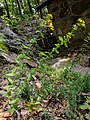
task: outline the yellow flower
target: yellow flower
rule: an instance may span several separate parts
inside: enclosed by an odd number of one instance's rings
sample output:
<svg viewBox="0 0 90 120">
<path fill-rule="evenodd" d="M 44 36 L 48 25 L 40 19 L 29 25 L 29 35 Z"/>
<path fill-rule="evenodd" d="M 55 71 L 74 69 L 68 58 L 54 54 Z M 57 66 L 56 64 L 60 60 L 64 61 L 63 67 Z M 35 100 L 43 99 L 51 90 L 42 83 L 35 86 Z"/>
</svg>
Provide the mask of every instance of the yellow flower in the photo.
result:
<svg viewBox="0 0 90 120">
<path fill-rule="evenodd" d="M 49 18 L 48 23 L 52 23 L 52 19 L 51 21 Z"/>
<path fill-rule="evenodd" d="M 81 23 L 84 21 L 80 18 L 79 17 L 78 22 L 82 22 Z"/>
<path fill-rule="evenodd" d="M 53 18 L 52 14 L 48 14 L 48 18 L 52 19 Z"/>
</svg>

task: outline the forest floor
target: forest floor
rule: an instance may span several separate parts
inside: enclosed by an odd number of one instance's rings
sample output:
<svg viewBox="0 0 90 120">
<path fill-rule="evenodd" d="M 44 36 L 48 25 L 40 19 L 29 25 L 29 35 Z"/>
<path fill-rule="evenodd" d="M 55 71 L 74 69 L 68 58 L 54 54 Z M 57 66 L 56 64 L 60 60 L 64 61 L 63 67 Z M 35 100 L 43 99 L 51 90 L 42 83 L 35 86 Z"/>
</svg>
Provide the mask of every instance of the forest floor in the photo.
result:
<svg viewBox="0 0 90 120">
<path fill-rule="evenodd" d="M 7 79 L 5 79 L 4 74 L 4 72 L 10 71 L 12 68 L 16 66 L 17 65 L 13 62 L 11 61 L 15 61 L 17 54 L 13 52 L 10 51 L 7 55 L 4 55 L 0 57 L 0 120 L 47 120 L 51 117 L 50 116 L 54 117 L 54 120 L 67 120 L 65 113 L 66 107 L 68 103 L 67 104 L 67 99 L 63 99 L 60 101 L 53 101 L 52 96 L 49 100 L 48 105 L 45 103 L 43 104 L 44 108 L 48 111 L 49 115 L 46 114 L 47 118 L 46 119 L 44 118 L 42 110 L 38 112 L 29 113 L 27 109 L 27 108 L 22 107 L 22 108 L 18 113 L 17 111 L 17 115 L 15 115 L 12 117 L 7 111 L 8 107 L 8 100 L 2 95 L 6 92 L 5 89 L 5 85 L 6 87 L 9 83 Z M 56 67 L 61 68 L 59 67 L 64 67 L 67 62 L 71 60 L 75 61 L 75 66 L 71 69 L 74 71 L 79 72 L 83 75 L 87 73 L 90 74 L 90 68 L 89 64 L 90 52 L 89 50 L 87 55 L 85 54 L 82 55 L 79 51 L 78 46 L 76 47 L 78 48 L 68 48 L 64 51 L 62 50 L 60 55 L 57 58 L 51 59 L 48 61 L 46 62 L 50 65 L 52 65 L 52 67 Z M 23 102 L 22 105 L 23 107 Z M 78 60 L 79 58 L 79 62 Z"/>
<path fill-rule="evenodd" d="M 44 104 L 45 105 L 43 105 L 48 113 L 48 116 L 44 118 L 42 110 L 36 113 L 32 112 L 34 113 L 29 113 L 27 109 L 28 108 L 22 108 L 15 117 L 15 115 L 12 117 L 7 111 L 8 106 L 8 102 L 6 98 L 3 97 L 3 93 L 4 95 L 6 91 L 5 90 L 5 85 L 6 87 L 9 83 L 8 80 L 4 78 L 4 71 L 8 71 L 16 65 L 11 63 L 10 63 L 5 60 L 5 58 L 3 58 L 3 59 L 0 63 L 0 120 L 48 120 L 50 117 L 51 115 L 54 119 L 55 120 L 67 120 L 66 115 L 65 117 L 65 112 L 67 104 L 67 100 L 65 99 L 59 100 L 61 101 L 56 101 L 50 100 L 48 106 L 45 102 Z M 82 57 L 81 62 L 80 60 L 77 64 L 76 62 L 75 66 L 71 69 L 77 72 L 81 72 L 82 75 L 88 73 L 90 74 L 90 67 L 88 67 L 88 59 L 89 55 L 87 56 Z M 69 60 L 77 58 L 74 55 L 71 59 L 71 57 L 63 56 L 65 57 L 60 57 L 53 59 L 49 61 L 48 60 L 48 64 L 50 63 L 54 67 L 64 67 L 64 66 Z"/>
</svg>

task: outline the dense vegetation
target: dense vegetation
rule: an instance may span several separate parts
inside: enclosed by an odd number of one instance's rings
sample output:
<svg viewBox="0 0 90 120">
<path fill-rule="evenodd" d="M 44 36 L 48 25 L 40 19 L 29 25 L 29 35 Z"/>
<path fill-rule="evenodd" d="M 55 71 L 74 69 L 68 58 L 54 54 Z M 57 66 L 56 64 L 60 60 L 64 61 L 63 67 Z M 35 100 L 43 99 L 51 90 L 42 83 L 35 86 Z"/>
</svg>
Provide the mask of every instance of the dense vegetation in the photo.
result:
<svg viewBox="0 0 90 120">
<path fill-rule="evenodd" d="M 90 74 L 86 74 L 82 75 L 80 72 L 76 71 L 76 72 L 72 70 L 75 65 L 79 62 L 84 55 L 89 52 L 90 48 L 90 33 L 84 38 L 82 46 L 79 49 L 79 55 L 76 56 L 76 58 L 69 60 L 64 66 L 56 67 L 52 67 L 51 63 L 47 62 L 55 58 L 61 54 L 61 47 L 65 53 L 70 45 L 70 40 L 75 36 L 75 32 L 84 29 L 85 31 L 85 23 L 83 19 L 79 18 L 76 23 L 72 27 L 72 31 L 68 32 L 65 36 L 58 36 L 58 41 L 53 34 L 54 28 L 52 24 L 52 14 L 47 14 L 47 10 L 46 8 L 41 11 L 37 11 L 36 7 L 39 2 L 38 0 L 0 0 L 0 17 L 1 15 L 0 27 L 4 25 L 6 29 L 11 29 L 13 32 L 13 34 L 4 33 L 1 28 L 0 29 L 0 58 L 1 65 L 3 65 L 1 73 L 3 74 L 0 79 L 0 80 L 9 82 L 4 86 L 0 84 L 0 89 L 4 89 L 4 95 L 0 96 L 1 104 L 0 111 L 0 115 L 5 113 L 2 111 L 9 111 L 10 115 L 7 116 L 11 119 L 24 120 L 59 120 L 59 118 L 65 120 L 90 120 Z M 15 53 L 14 59 L 10 58 L 10 53 Z M 25 110 L 28 117 L 23 116 L 22 110 Z M 9 61 L 4 64 L 2 64 L 5 61 L 1 60 L 2 59 L 6 59 L 4 60 Z M 1 116 L 0 119 L 6 120 L 8 119 Z M 4 101 L 7 104 L 3 105 Z M 42 18 L 42 14 L 43 12 L 43 20 Z M 8 32 L 12 33 L 12 32 L 8 31 Z"/>
</svg>

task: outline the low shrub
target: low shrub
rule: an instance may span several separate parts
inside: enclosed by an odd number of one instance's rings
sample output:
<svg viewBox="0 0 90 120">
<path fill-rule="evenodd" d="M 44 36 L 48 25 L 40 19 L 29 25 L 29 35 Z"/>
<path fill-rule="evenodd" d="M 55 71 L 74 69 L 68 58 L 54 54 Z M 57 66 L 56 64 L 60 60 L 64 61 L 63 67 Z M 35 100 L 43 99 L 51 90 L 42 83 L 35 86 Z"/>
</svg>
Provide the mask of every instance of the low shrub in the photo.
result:
<svg viewBox="0 0 90 120">
<path fill-rule="evenodd" d="M 30 59 L 24 54 L 20 54 L 22 55 L 19 55 L 16 61 L 17 61 L 17 65 L 12 71 L 10 74 L 6 74 L 6 78 L 8 79 L 9 83 L 9 85 L 5 87 L 7 91 L 5 95 L 9 100 L 9 105 L 11 106 L 10 111 L 11 112 L 13 113 L 20 109 L 20 105 L 23 99 L 25 100 L 26 105 L 31 113 L 32 112 L 35 110 L 39 110 L 38 105 L 40 105 L 44 99 L 48 99 L 49 96 L 51 96 L 55 99 L 59 99 L 64 98 L 68 100 L 67 111 L 68 112 L 66 112 L 69 119 L 70 120 L 71 118 L 76 119 L 79 113 L 77 112 L 79 108 L 79 105 L 85 102 L 86 98 L 83 102 L 82 99 L 81 94 L 90 92 L 90 75 L 88 74 L 84 76 L 81 76 L 81 74 L 77 72 L 73 72 L 70 65 L 66 67 L 63 68 L 65 69 L 57 68 L 51 68 L 53 67 L 46 65 L 48 64 L 40 63 L 37 68 L 28 68 L 27 66 L 22 60 L 26 58 L 26 59 Z M 35 108 L 37 109 L 33 109 L 33 107 Z"/>
</svg>

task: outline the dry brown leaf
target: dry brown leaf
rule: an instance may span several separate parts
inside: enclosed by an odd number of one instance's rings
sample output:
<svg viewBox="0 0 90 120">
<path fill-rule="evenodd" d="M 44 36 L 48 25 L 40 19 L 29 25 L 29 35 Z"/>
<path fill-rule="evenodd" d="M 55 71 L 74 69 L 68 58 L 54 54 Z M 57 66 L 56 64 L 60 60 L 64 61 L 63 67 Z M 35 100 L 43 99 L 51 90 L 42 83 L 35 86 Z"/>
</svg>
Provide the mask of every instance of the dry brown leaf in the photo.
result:
<svg viewBox="0 0 90 120">
<path fill-rule="evenodd" d="M 22 108 L 21 113 L 21 115 L 24 116 L 28 113 L 28 110 L 23 110 Z"/>
<path fill-rule="evenodd" d="M 0 113 L 0 119 L 4 117 L 5 118 L 10 117 L 12 115 L 8 112 L 4 112 Z"/>
<path fill-rule="evenodd" d="M 36 81 L 36 85 L 39 91 L 41 91 L 42 87 L 42 85 L 40 81 L 38 80 L 36 76 L 32 75 L 33 79 Z"/>
<path fill-rule="evenodd" d="M 29 119 L 30 120 L 34 120 L 31 116 Z"/>
<path fill-rule="evenodd" d="M 43 100 L 44 103 L 48 103 L 49 100 Z"/>
<path fill-rule="evenodd" d="M 0 120 L 7 120 L 7 118 L 0 118 Z"/>
<path fill-rule="evenodd" d="M 3 103 L 3 111 L 4 111 L 6 106 L 7 106 L 9 101 L 7 99 L 7 101 Z"/>
<path fill-rule="evenodd" d="M 22 61 L 26 63 L 31 67 L 37 67 L 38 66 L 36 62 L 28 60 L 29 59 L 23 59 Z"/>
<path fill-rule="evenodd" d="M 48 97 L 49 98 L 45 100 L 44 98 L 43 102 L 46 103 L 46 107 L 49 106 L 49 102 L 50 103 L 52 99 L 52 95 L 51 95 Z"/>
<path fill-rule="evenodd" d="M 21 120 L 20 115 L 20 114 L 17 110 L 17 120 Z"/>
<path fill-rule="evenodd" d="M 36 85 L 39 91 L 41 91 L 42 87 L 41 82 L 38 80 L 36 80 Z"/>
<path fill-rule="evenodd" d="M 37 109 L 37 107 L 33 107 L 32 110 L 36 111 Z"/>
</svg>

